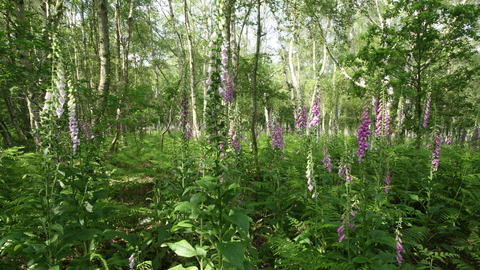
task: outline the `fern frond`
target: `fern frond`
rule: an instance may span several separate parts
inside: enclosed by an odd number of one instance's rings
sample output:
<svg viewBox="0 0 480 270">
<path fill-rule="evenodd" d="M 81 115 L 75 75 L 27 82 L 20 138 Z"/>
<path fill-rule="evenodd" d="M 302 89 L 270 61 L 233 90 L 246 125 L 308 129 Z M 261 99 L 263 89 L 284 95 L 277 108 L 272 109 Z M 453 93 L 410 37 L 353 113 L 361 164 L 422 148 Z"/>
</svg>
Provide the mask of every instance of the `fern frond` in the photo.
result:
<svg viewBox="0 0 480 270">
<path fill-rule="evenodd" d="M 412 227 L 401 231 L 403 235 L 403 241 L 408 245 L 413 245 L 411 246 L 417 245 L 423 242 L 427 237 L 430 231 L 427 227 Z"/>
<path fill-rule="evenodd" d="M 307 269 L 311 270 L 320 269 L 331 269 L 339 263 L 330 259 L 324 254 L 320 253 L 318 250 L 311 248 L 307 248 L 303 245 L 292 241 L 289 239 L 271 238 L 269 241 L 272 251 L 275 256 L 275 265 L 284 269 Z"/>
</svg>

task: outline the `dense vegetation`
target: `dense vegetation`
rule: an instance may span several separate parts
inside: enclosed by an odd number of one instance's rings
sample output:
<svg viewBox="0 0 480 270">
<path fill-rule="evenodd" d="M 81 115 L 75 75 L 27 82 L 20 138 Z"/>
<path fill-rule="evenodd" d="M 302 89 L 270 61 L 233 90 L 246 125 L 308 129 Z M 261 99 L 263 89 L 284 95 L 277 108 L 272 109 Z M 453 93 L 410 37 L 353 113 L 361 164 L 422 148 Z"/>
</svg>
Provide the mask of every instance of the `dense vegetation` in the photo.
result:
<svg viewBox="0 0 480 270">
<path fill-rule="evenodd" d="M 224 0 L 106 1 L 2 0 L 0 4 L 0 113 L 0 268 L 5 269 L 361 269 L 480 269 L 480 165 L 479 26 L 480 8 L 476 1 L 405 0 L 395 1 L 346 0 L 246 1 Z"/>
</svg>

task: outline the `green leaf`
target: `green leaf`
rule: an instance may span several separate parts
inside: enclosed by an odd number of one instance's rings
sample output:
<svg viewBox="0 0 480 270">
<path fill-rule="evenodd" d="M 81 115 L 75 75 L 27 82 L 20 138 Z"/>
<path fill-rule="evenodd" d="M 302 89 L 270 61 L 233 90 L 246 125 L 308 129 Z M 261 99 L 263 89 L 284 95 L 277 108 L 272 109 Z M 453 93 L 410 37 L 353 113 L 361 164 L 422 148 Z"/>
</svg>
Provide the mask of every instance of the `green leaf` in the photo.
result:
<svg viewBox="0 0 480 270">
<path fill-rule="evenodd" d="M 294 238 L 294 241 L 298 243 L 302 243 L 311 244 L 311 242 L 309 238 L 311 234 L 312 233 L 307 232 L 305 233 L 303 233 L 298 236 Z"/>
<path fill-rule="evenodd" d="M 228 261 L 230 263 L 234 266 L 239 269 L 244 269 L 243 261 L 244 257 L 244 248 L 242 243 L 238 242 L 229 242 L 225 243 L 219 243 L 217 247 L 224 256 Z"/>
<path fill-rule="evenodd" d="M 205 200 L 206 196 L 204 193 L 198 193 L 194 195 L 193 195 L 191 199 L 190 200 L 191 203 L 195 205 L 197 205 L 204 200 Z"/>
<path fill-rule="evenodd" d="M 229 185 L 228 190 L 233 189 L 234 189 L 241 188 L 239 187 L 241 186 L 236 183 L 231 183 L 233 184 Z"/>
<path fill-rule="evenodd" d="M 157 229 L 158 230 L 158 234 L 157 239 L 159 245 L 163 243 L 163 242 L 170 234 L 170 232 L 169 232 L 172 227 L 170 224 L 169 225 L 163 226 Z"/>
<path fill-rule="evenodd" d="M 253 268 L 249 261 L 244 261 L 244 269 L 247 270 L 253 270 Z"/>
<path fill-rule="evenodd" d="M 193 266 L 186 268 L 184 268 L 183 265 L 177 265 L 177 266 L 167 269 L 170 270 L 197 270 L 199 269 L 195 266 Z"/>
<path fill-rule="evenodd" d="M 197 181 L 196 180 L 196 184 L 207 191 L 214 191 L 217 186 L 217 179 L 214 177 L 206 176 L 201 179 Z"/>
<path fill-rule="evenodd" d="M 362 256 L 357 256 L 359 257 L 355 257 L 352 261 L 355 263 L 371 263 L 371 260 L 369 258 Z"/>
<path fill-rule="evenodd" d="M 409 194 L 410 198 L 415 201 L 419 201 L 419 196 L 415 194 Z"/>
<path fill-rule="evenodd" d="M 182 257 L 186 257 L 188 258 L 193 257 L 199 255 L 196 249 L 191 246 L 187 241 L 183 239 L 183 240 L 180 241 L 175 243 L 167 243 L 168 246 L 178 255 Z"/>
<path fill-rule="evenodd" d="M 16 251 L 23 246 L 21 245 L 23 244 L 18 244 L 14 247 L 14 251 Z"/>
<path fill-rule="evenodd" d="M 96 236 L 102 234 L 102 231 L 101 231 L 97 229 L 85 229 L 87 230 L 83 230 L 74 236 L 74 239 L 77 240 L 87 240 L 91 239 Z"/>
<path fill-rule="evenodd" d="M 395 246 L 395 244 L 392 237 L 389 237 L 384 231 L 378 230 L 374 230 L 369 232 L 370 239 L 367 241 L 367 245 L 374 243 L 378 243 L 385 244 L 389 246 L 394 248 Z"/>
<path fill-rule="evenodd" d="M 234 208 L 234 213 L 224 217 L 232 223 L 238 226 L 242 231 L 242 236 L 246 237 L 248 235 L 249 229 L 249 218 L 246 214 L 242 212 L 237 212 Z"/>
<path fill-rule="evenodd" d="M 205 257 L 206 257 L 207 251 L 204 249 L 200 247 L 196 246 L 195 250 L 196 250 L 198 256 Z"/>
<path fill-rule="evenodd" d="M 53 243 L 57 242 L 58 238 L 58 234 L 54 234 L 52 238 L 45 241 L 46 246 L 50 246 Z"/>
<path fill-rule="evenodd" d="M 55 223 L 51 228 L 56 231 L 62 235 L 64 234 L 64 231 L 63 226 L 57 223 Z"/>
<path fill-rule="evenodd" d="M 184 213 L 188 213 L 192 212 L 193 205 L 189 202 L 185 201 L 178 203 L 174 209 L 177 211 Z"/>
<path fill-rule="evenodd" d="M 183 220 L 181 221 L 173 227 L 178 226 L 176 227 L 190 228 L 194 226 L 191 222 L 190 220 Z"/>
</svg>

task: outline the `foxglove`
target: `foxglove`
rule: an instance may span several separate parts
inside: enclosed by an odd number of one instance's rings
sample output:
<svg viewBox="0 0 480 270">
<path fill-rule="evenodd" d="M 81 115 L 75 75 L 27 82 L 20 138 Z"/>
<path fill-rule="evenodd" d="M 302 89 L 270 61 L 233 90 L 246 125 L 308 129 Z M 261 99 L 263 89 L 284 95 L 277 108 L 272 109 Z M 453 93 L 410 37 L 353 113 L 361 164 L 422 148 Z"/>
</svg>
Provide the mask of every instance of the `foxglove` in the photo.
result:
<svg viewBox="0 0 480 270">
<path fill-rule="evenodd" d="M 367 140 L 371 133 L 369 128 L 371 121 L 369 117 L 368 107 L 365 107 L 365 109 L 360 119 L 361 123 L 358 128 L 358 152 L 357 150 L 358 158 L 358 162 L 361 163 L 366 149 L 367 149 L 369 144 L 368 144 Z"/>
<path fill-rule="evenodd" d="M 73 90 L 69 92 L 68 101 L 69 121 L 69 125 L 71 141 L 73 142 L 73 152 L 76 153 L 77 149 L 80 144 L 79 133 L 78 123 L 76 113 L 76 102 Z"/>
<path fill-rule="evenodd" d="M 400 237 L 401 234 L 398 231 L 396 238 L 395 237 L 396 241 L 397 256 L 396 256 L 398 264 L 401 265 L 403 261 L 403 257 L 402 253 L 404 253 L 406 252 L 403 247 L 402 243 L 402 239 Z"/>
<path fill-rule="evenodd" d="M 387 173 L 385 180 L 385 186 L 386 184 L 385 193 L 388 193 L 389 192 L 391 180 L 390 179 L 390 170 L 388 170 Z"/>
<path fill-rule="evenodd" d="M 427 96 L 426 105 L 423 121 L 423 127 L 426 128 L 428 123 L 429 113 L 430 109 L 431 97 L 431 93 L 429 92 Z"/>
<path fill-rule="evenodd" d="M 228 48 L 229 44 L 225 40 L 221 47 L 221 85 L 222 90 L 221 92 L 225 103 L 232 103 L 233 101 L 233 92 L 234 90 L 233 81 L 228 71 Z"/>
<path fill-rule="evenodd" d="M 277 149 L 275 148 L 283 149 L 284 146 L 283 141 L 283 133 L 281 124 L 278 122 L 277 122 L 271 135 L 272 142 L 271 143 L 272 148 Z"/>
<path fill-rule="evenodd" d="M 382 135 L 382 133 L 386 134 L 387 136 L 389 133 L 390 118 L 389 109 L 389 104 L 384 104 L 383 101 L 379 101 L 378 103 L 377 101 L 376 116 L 376 128 L 375 133 L 379 134 L 377 135 Z"/>
<path fill-rule="evenodd" d="M 301 130 L 305 128 L 307 123 L 307 110 L 303 104 L 299 109 L 297 109 L 295 122 L 295 126 L 297 130 Z"/>
<path fill-rule="evenodd" d="M 323 151 L 325 155 L 325 156 L 323 160 L 323 164 L 324 168 L 326 168 L 330 174 L 332 172 L 332 168 L 333 166 L 331 162 L 330 154 L 328 154 L 328 148 L 327 148 Z"/>
<path fill-rule="evenodd" d="M 129 265 L 130 269 L 133 269 L 135 265 L 134 256 L 134 254 L 132 254 L 129 258 Z"/>
<path fill-rule="evenodd" d="M 440 158 L 441 142 L 442 141 L 438 131 L 437 129 L 437 134 L 434 136 L 432 133 L 431 136 L 432 140 L 434 140 L 433 145 L 434 146 L 432 150 L 432 158 L 433 170 L 434 172 L 438 170 Z"/>
<path fill-rule="evenodd" d="M 309 118 L 309 122 L 307 128 L 318 125 L 320 118 L 320 111 L 321 107 L 320 103 L 321 99 L 321 94 L 319 94 L 315 99 L 313 104 L 311 110 Z"/>
</svg>

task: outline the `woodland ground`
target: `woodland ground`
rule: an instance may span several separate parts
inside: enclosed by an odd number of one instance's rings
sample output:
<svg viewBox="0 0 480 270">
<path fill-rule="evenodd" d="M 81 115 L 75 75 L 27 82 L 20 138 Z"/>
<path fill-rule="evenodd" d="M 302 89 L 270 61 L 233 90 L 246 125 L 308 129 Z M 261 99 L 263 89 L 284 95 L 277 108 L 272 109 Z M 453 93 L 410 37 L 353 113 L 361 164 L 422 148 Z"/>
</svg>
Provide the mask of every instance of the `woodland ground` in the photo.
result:
<svg viewBox="0 0 480 270">
<path fill-rule="evenodd" d="M 245 256 L 252 268 L 269 269 L 480 269 L 480 240 L 478 226 L 480 222 L 480 154 L 476 145 L 470 141 L 442 147 L 439 171 L 431 173 L 431 148 L 418 149 L 408 144 L 376 144 L 384 150 L 369 149 L 362 164 L 346 162 L 355 159 L 355 138 L 320 138 L 313 148 L 315 187 L 314 194 L 307 189 L 306 167 L 309 159 L 308 152 L 310 147 L 305 138 L 293 135 L 285 135 L 285 149 L 280 152 L 272 150 L 266 136 L 260 136 L 260 170 L 256 176 L 253 172 L 253 163 L 248 144 L 244 143 L 243 157 L 236 161 L 235 176 L 241 187 L 225 207 L 244 209 L 249 219 L 249 243 L 245 249 Z M 182 189 L 182 180 L 186 187 L 198 185 L 202 148 L 194 142 L 189 143 L 187 155 L 182 158 L 179 150 L 182 146 L 180 138 L 167 136 L 162 149 L 158 133 L 128 137 L 126 145 L 116 152 L 102 152 L 89 163 L 90 168 L 84 170 L 95 176 L 88 179 L 89 196 L 95 199 L 83 201 L 82 209 L 74 219 L 69 209 L 58 209 L 51 229 L 41 229 L 43 191 L 37 183 L 41 164 L 38 155 L 17 149 L 4 150 L 2 160 L 1 216 L 0 269 L 22 269 L 42 259 L 36 255 L 55 257 L 57 269 L 95 269 L 109 265 L 110 269 L 128 269 L 128 257 L 134 252 L 138 269 L 165 269 L 178 265 L 193 267 L 202 263 L 189 256 L 180 256 L 165 244 L 185 239 L 190 243 L 201 243 L 199 231 L 208 223 L 215 225 L 219 221 L 209 219 L 208 206 L 195 208 L 199 215 L 179 207 L 184 202 L 192 202 L 192 194 Z M 349 185 L 338 173 L 340 163 L 348 165 L 353 181 Z M 347 240 L 340 243 L 337 229 L 345 223 L 357 224 L 349 228 Z M 325 147 L 329 149 L 333 166 L 331 173 L 326 170 L 322 162 Z M 403 238 L 403 261 L 400 266 L 397 262 L 396 236 Z M 71 252 L 65 252 L 59 247 L 55 255 L 44 253 L 51 248 L 52 242 L 67 246 Z M 67 199 L 69 183 L 65 182 L 66 188 L 59 194 L 65 194 L 58 205 L 77 205 Z M 392 173 L 389 193 L 384 193 L 386 168 Z M 204 225 L 194 223 L 203 216 Z M 56 238 L 49 236 L 48 231 L 58 234 Z M 67 229 L 75 231 L 69 239 Z"/>
</svg>

